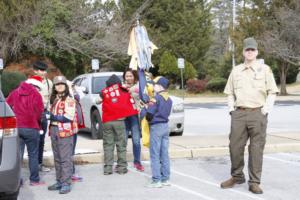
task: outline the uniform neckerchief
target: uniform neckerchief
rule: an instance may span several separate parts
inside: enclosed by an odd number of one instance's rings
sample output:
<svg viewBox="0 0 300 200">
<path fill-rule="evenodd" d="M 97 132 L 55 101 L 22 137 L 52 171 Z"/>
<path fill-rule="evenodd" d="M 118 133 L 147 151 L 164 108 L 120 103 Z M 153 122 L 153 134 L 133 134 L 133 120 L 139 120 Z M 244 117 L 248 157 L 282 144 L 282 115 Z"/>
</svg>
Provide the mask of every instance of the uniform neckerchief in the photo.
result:
<svg viewBox="0 0 300 200">
<path fill-rule="evenodd" d="M 163 90 L 164 91 L 159 92 L 158 94 L 162 96 L 165 100 L 166 102 L 168 100 L 169 96 L 168 92 Z"/>
</svg>

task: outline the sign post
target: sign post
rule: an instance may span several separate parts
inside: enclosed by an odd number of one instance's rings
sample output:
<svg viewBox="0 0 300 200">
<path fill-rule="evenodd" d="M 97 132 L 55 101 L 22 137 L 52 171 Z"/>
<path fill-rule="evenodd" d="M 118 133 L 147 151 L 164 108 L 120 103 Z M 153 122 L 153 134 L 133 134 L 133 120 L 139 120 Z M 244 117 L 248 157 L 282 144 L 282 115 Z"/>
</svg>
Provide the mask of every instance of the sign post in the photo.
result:
<svg viewBox="0 0 300 200">
<path fill-rule="evenodd" d="M 181 75 L 181 88 L 183 91 L 182 96 L 183 94 L 183 100 L 184 98 L 184 90 L 183 75 L 183 70 L 185 66 L 184 59 L 185 58 L 178 58 L 178 68 L 180 69 Z"/>
<path fill-rule="evenodd" d="M 184 59 L 185 58 L 178 58 L 178 68 L 180 69 L 181 73 L 181 89 L 184 89 L 183 82 L 183 70 L 185 66 Z"/>
<path fill-rule="evenodd" d="M 99 70 L 100 64 L 99 59 L 92 59 L 92 64 L 91 62 L 93 72 L 97 72 L 95 71 Z"/>
</svg>

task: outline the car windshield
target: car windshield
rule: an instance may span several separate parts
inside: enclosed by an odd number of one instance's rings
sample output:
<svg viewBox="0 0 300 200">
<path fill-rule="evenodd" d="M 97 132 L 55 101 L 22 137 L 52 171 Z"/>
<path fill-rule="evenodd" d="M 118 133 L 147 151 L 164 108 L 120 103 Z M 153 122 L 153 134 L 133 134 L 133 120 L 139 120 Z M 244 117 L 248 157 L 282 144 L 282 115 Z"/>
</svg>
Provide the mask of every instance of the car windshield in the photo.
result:
<svg viewBox="0 0 300 200">
<path fill-rule="evenodd" d="M 102 89 L 106 86 L 106 80 L 111 76 L 104 76 L 100 77 L 93 77 L 92 84 L 92 93 L 95 94 L 99 94 Z M 119 77 L 123 82 L 123 80 L 122 76 L 119 76 Z"/>
</svg>

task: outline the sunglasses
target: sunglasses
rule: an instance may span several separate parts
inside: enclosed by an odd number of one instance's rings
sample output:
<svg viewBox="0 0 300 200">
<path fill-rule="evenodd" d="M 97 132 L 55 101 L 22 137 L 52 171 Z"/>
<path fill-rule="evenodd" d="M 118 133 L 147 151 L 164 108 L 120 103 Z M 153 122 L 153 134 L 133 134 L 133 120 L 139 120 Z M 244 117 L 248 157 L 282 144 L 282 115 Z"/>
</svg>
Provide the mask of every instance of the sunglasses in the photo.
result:
<svg viewBox="0 0 300 200">
<path fill-rule="evenodd" d="M 256 51 L 256 49 L 249 48 L 244 51 Z"/>
</svg>

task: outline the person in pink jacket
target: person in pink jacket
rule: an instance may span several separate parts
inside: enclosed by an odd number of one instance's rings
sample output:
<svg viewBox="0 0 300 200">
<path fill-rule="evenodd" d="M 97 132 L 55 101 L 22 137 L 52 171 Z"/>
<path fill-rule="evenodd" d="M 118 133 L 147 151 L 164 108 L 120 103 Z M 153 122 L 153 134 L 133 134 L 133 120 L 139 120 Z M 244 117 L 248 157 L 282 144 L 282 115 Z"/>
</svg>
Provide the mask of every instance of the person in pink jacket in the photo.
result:
<svg viewBox="0 0 300 200">
<path fill-rule="evenodd" d="M 38 159 L 38 155 L 40 132 L 40 122 L 41 118 L 44 108 L 43 104 L 42 97 L 38 91 L 41 89 L 42 85 L 40 78 L 33 76 L 20 84 L 17 88 L 10 93 L 7 99 L 7 103 L 11 106 L 16 116 L 17 120 L 17 126 L 20 139 L 20 149 L 21 157 L 23 160 L 24 149 L 26 144 L 29 158 L 30 182 L 30 186 L 35 186 L 45 184 L 40 181 L 39 172 Z"/>
</svg>

